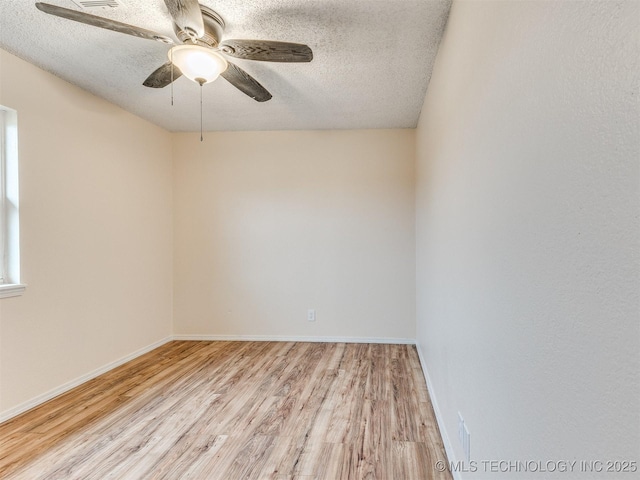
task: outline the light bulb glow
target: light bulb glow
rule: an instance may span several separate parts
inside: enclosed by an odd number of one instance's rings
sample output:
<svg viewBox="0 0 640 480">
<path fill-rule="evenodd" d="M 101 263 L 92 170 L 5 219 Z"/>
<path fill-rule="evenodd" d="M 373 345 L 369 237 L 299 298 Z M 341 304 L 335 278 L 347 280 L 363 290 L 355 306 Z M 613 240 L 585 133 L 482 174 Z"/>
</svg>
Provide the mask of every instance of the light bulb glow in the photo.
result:
<svg viewBox="0 0 640 480">
<path fill-rule="evenodd" d="M 225 58 L 220 54 L 209 48 L 196 45 L 180 45 L 172 48 L 168 54 L 170 61 L 188 78 L 197 83 L 203 84 L 212 82 L 223 72 L 227 69 L 228 64 Z"/>
</svg>

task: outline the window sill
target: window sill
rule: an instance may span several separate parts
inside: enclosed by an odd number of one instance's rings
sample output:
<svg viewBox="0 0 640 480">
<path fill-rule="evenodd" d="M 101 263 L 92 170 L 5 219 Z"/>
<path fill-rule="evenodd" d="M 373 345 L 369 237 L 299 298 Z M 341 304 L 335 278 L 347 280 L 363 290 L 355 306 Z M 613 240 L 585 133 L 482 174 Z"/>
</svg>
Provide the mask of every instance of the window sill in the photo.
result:
<svg viewBox="0 0 640 480">
<path fill-rule="evenodd" d="M 4 284 L 0 286 L 0 298 L 13 297 L 22 295 L 26 289 L 26 285 L 22 284 Z"/>
</svg>

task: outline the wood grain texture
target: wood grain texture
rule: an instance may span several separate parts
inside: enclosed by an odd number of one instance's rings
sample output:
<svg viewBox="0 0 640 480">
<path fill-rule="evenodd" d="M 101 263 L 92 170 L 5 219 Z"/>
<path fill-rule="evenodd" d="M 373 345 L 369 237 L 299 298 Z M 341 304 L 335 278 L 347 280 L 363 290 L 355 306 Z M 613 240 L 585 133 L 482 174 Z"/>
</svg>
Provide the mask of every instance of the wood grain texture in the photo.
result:
<svg viewBox="0 0 640 480">
<path fill-rule="evenodd" d="M 245 71 L 236 65 L 228 61 L 228 67 L 225 71 L 221 73 L 222 77 L 242 92 L 244 93 L 258 102 L 264 102 L 270 100 L 273 96 L 259 82 Z"/>
<path fill-rule="evenodd" d="M 168 37 L 152 31 L 113 20 L 83 12 L 41 2 L 36 2 L 36 6 L 40 11 L 66 19 L 109 30 L 134 36 L 140 38 L 152 40 L 167 44 L 174 44 L 173 40 Z"/>
<path fill-rule="evenodd" d="M 435 462 L 447 461 L 414 346 L 403 345 L 270 342 L 176 342 L 171 342 L 0 425 L 0 478 L 9 480 L 24 479 L 196 479 L 327 480 L 354 479 L 450 480 L 450 474 L 436 471 Z"/>
<path fill-rule="evenodd" d="M 163 88 L 167 86 L 177 79 L 182 76 L 182 73 L 178 67 L 172 64 L 172 62 L 168 62 L 155 70 L 143 83 L 144 86 L 152 88 Z"/>
<path fill-rule="evenodd" d="M 190 36 L 195 38 L 199 38 L 203 36 L 205 32 L 204 23 L 198 0 L 165 0 L 166 6 L 176 25 Z"/>
<path fill-rule="evenodd" d="M 313 58 L 313 54 L 311 48 L 304 44 L 285 42 L 262 40 L 227 39 L 221 45 L 221 50 L 226 54 L 241 59 L 250 60 L 291 63 L 310 62 Z"/>
</svg>

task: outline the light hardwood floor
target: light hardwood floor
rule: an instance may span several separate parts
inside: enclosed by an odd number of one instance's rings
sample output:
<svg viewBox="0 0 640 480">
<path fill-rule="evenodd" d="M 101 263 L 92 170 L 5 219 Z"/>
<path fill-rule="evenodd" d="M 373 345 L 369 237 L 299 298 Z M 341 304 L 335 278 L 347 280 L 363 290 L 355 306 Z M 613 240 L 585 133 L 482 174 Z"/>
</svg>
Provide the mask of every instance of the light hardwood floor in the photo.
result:
<svg viewBox="0 0 640 480">
<path fill-rule="evenodd" d="M 195 479 L 210 480 L 263 479 L 278 480 L 347 479 L 408 480 L 451 479 L 450 474 L 437 471 L 436 461 L 447 461 L 415 348 L 405 345 L 263 342 L 179 342 L 172 342 L 80 386 L 28 412 L 0 425 L 0 478 L 13 480 L 62 479 Z"/>
</svg>

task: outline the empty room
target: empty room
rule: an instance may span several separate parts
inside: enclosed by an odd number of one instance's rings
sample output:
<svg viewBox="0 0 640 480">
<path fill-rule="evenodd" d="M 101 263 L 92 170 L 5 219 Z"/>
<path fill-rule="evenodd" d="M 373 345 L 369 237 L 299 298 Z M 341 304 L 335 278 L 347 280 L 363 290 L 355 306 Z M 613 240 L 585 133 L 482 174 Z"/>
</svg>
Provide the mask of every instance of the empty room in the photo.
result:
<svg viewBox="0 0 640 480">
<path fill-rule="evenodd" d="M 0 5 L 0 478 L 8 480 L 154 479 L 285 480 L 578 480 L 638 478 L 640 465 L 640 0 L 136 0 L 1 0 Z"/>
</svg>

